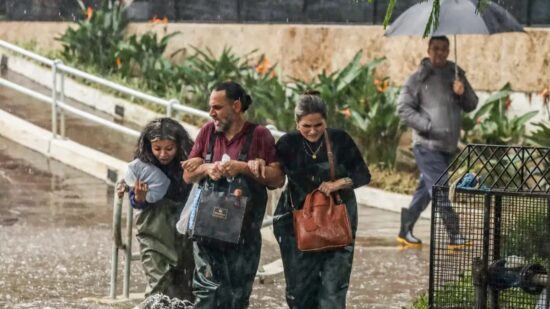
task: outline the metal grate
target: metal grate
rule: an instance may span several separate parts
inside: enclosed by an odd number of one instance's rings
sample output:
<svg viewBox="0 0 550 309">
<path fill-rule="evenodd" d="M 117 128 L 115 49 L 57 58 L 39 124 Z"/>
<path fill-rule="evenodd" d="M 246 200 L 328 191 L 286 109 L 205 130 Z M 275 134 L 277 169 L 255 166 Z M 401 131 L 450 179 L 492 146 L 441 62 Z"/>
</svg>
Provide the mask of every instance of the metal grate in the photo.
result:
<svg viewBox="0 0 550 309">
<path fill-rule="evenodd" d="M 550 269 L 550 148 L 479 145 L 468 145 L 457 157 L 433 187 L 432 210 L 432 225 L 430 263 L 429 308 L 550 308 L 546 291 L 550 291 L 547 274 Z"/>
</svg>

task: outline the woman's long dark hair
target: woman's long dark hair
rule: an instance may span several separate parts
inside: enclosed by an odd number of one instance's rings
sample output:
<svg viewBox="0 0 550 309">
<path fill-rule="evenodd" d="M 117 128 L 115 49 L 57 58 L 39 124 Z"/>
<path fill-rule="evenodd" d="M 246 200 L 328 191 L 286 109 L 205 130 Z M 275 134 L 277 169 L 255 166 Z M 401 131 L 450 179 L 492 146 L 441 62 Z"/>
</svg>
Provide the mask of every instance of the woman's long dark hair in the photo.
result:
<svg viewBox="0 0 550 309">
<path fill-rule="evenodd" d="M 187 132 L 180 123 L 170 118 L 166 117 L 153 120 L 146 125 L 141 134 L 134 155 L 134 157 L 139 159 L 144 162 L 160 166 L 160 163 L 153 154 L 151 142 L 158 139 L 167 140 L 173 140 L 176 144 L 177 150 L 175 158 L 170 163 L 168 167 L 171 172 L 176 172 L 181 170 L 180 161 L 188 160 L 187 159 L 194 143 Z"/>
</svg>

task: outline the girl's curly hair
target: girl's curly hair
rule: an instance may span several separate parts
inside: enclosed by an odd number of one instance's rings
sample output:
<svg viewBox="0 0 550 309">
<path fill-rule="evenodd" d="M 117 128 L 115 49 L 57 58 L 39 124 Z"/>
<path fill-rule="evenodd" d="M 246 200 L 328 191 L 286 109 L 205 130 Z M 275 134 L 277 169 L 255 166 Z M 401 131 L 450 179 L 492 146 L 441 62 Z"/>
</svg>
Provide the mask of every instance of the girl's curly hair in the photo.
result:
<svg viewBox="0 0 550 309">
<path fill-rule="evenodd" d="M 183 161 L 187 159 L 193 145 L 193 142 L 189 135 L 180 123 L 168 117 L 156 119 L 147 124 L 143 130 L 139 139 L 134 155 L 135 158 L 139 158 L 142 162 L 153 164 L 158 166 L 160 163 L 154 155 L 153 155 L 151 143 L 156 140 L 171 140 L 175 142 L 177 147 L 177 152 L 175 158 L 170 164 L 171 166 L 175 161 L 179 167 L 179 161 Z"/>
</svg>

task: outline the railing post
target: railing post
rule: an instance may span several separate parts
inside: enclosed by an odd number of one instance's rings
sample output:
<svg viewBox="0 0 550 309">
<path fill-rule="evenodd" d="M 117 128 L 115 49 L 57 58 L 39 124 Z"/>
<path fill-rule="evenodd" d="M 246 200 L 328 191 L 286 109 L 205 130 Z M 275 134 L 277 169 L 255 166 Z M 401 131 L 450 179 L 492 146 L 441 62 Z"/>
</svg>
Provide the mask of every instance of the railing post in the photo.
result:
<svg viewBox="0 0 550 309">
<path fill-rule="evenodd" d="M 60 119 L 60 134 L 62 138 L 66 138 L 66 129 L 65 114 L 63 109 L 59 109 Z M 64 82 L 64 75 L 65 75 L 63 70 L 59 70 L 60 78 L 60 101 L 64 103 L 65 103 L 64 90 L 65 87 Z M 62 66 L 63 62 L 60 60 L 58 60 L 58 65 L 61 64 Z"/>
<path fill-rule="evenodd" d="M 52 65 L 52 106 L 51 121 L 51 125 L 52 137 L 55 138 L 57 137 L 57 66 L 60 61 L 61 60 L 54 60 L 53 64 Z"/>
<path fill-rule="evenodd" d="M 117 282 L 118 264 L 118 252 L 121 241 L 120 240 L 121 214 L 122 207 L 123 197 L 119 197 L 115 187 L 113 207 L 113 241 L 112 250 L 111 271 L 110 294 L 111 299 L 116 299 Z"/>
<path fill-rule="evenodd" d="M 171 99 L 170 101 L 169 99 L 168 105 L 166 107 L 166 116 L 168 117 L 172 117 L 173 104 L 174 105 L 180 104 L 178 103 L 180 102 L 176 99 Z"/>
<path fill-rule="evenodd" d="M 131 268 L 132 256 L 132 246 L 133 214 L 133 209 L 131 205 L 128 206 L 126 229 L 126 238 L 127 236 L 125 247 L 125 251 L 126 255 L 125 260 L 125 266 L 123 286 L 123 292 L 125 298 L 129 298 L 130 272 Z"/>
</svg>

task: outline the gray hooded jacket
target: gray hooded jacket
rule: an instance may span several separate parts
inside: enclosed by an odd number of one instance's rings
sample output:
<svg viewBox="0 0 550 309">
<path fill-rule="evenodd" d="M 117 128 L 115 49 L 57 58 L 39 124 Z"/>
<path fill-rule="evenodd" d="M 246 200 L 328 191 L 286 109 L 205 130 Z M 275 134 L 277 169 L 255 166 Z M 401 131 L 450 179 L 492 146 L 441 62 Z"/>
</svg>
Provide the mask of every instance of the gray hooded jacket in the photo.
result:
<svg viewBox="0 0 550 309">
<path fill-rule="evenodd" d="M 477 106 L 478 98 L 466 78 L 463 70 L 459 68 L 458 77 L 463 84 L 465 89 L 462 97 L 453 93 L 453 83 L 455 66 L 453 62 L 448 61 L 444 67 L 438 68 L 433 66 L 428 58 L 423 58 L 418 70 L 409 77 L 402 89 L 398 101 L 398 113 L 403 122 L 413 129 L 413 143 L 422 145 L 430 149 L 451 153 L 456 152 L 462 126 L 461 111 L 468 112 L 473 111 Z"/>
</svg>

